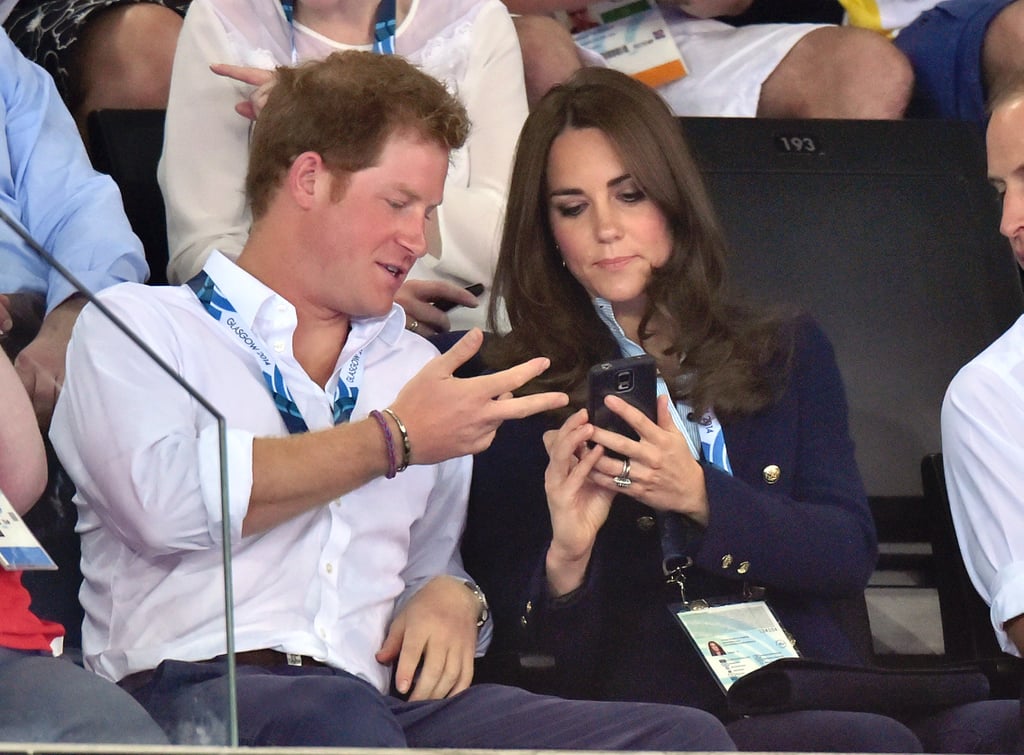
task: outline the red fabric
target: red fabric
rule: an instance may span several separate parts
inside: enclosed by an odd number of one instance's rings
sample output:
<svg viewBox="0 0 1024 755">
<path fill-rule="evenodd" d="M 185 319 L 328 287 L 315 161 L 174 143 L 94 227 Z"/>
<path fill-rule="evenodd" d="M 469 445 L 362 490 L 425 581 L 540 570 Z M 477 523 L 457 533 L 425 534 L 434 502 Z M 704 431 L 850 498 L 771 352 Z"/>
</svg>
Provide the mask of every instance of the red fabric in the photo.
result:
<svg viewBox="0 0 1024 755">
<path fill-rule="evenodd" d="M 21 571 L 7 571 L 0 568 L 0 646 L 14 649 L 52 652 L 52 639 L 64 635 L 64 629 L 60 624 L 40 619 L 30 609 L 31 598 L 21 581 Z"/>
</svg>

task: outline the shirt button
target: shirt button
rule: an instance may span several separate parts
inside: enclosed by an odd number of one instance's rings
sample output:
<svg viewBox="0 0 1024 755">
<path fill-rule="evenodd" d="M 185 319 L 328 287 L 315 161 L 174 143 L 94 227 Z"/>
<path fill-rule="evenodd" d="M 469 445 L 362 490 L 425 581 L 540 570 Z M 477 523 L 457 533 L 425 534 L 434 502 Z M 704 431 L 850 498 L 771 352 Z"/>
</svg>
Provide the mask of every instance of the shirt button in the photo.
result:
<svg viewBox="0 0 1024 755">
<path fill-rule="evenodd" d="M 651 516 L 645 515 L 639 517 L 636 521 L 637 528 L 642 532 L 648 532 L 654 528 L 655 524 L 655 519 Z"/>
<path fill-rule="evenodd" d="M 288 308 L 288 306 L 282 303 L 279 303 L 276 307 L 277 312 L 282 313 L 283 313 L 287 312 Z"/>
<path fill-rule="evenodd" d="M 747 573 L 750 568 L 750 561 L 742 561 L 737 568 L 737 573 L 742 575 Z"/>
<path fill-rule="evenodd" d="M 781 471 L 778 465 L 772 464 L 767 466 L 763 470 L 763 478 L 766 483 L 770 485 L 777 483 L 781 476 Z"/>
<path fill-rule="evenodd" d="M 721 558 L 721 566 L 723 569 L 727 569 L 731 566 L 733 562 L 733 558 L 731 554 L 727 554 Z"/>
<path fill-rule="evenodd" d="M 333 566 L 329 561 L 325 566 L 325 570 L 327 574 L 332 574 L 333 572 Z"/>
<path fill-rule="evenodd" d="M 322 628 L 321 627 L 318 631 L 319 636 L 323 639 L 326 639 L 327 635 L 326 630 Z"/>
<path fill-rule="evenodd" d="M 285 349 L 285 343 L 282 341 L 277 341 L 273 343 L 273 348 L 276 353 L 283 353 Z"/>
</svg>

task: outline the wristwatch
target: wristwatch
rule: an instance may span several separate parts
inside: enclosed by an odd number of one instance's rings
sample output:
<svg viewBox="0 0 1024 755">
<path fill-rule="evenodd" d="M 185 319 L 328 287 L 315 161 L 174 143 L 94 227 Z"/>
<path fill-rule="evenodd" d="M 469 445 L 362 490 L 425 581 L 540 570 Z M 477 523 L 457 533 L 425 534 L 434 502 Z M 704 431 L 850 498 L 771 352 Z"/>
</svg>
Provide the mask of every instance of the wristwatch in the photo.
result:
<svg viewBox="0 0 1024 755">
<path fill-rule="evenodd" d="M 479 611 L 476 624 L 479 629 L 488 620 L 490 612 L 489 606 L 486 597 L 483 592 L 477 584 L 469 580 L 465 580 L 464 583 L 467 587 L 474 595 L 479 603 Z"/>
</svg>

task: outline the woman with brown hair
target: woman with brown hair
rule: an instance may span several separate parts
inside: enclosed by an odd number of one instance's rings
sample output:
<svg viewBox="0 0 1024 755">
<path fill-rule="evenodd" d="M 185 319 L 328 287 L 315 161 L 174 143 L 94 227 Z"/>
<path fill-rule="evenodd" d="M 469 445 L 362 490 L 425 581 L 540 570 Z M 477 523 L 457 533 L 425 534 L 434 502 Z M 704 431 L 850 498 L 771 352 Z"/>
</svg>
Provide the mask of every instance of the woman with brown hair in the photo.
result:
<svg viewBox="0 0 1024 755">
<path fill-rule="evenodd" d="M 566 417 L 536 417 L 503 425 L 490 449 L 477 457 L 463 552 L 467 567 L 490 596 L 496 625 L 488 675 L 564 696 L 670 702 L 704 708 L 721 716 L 741 750 L 912 751 L 1009 751 L 1018 732 L 1015 712 L 987 702 L 911 722 L 917 736 L 893 718 L 868 713 L 806 710 L 738 718 L 728 712 L 722 686 L 699 656 L 700 634 L 683 628 L 670 603 L 725 605 L 779 619 L 742 629 L 740 638 L 753 645 L 788 634 L 804 657 L 847 664 L 864 662 L 833 616 L 832 599 L 861 595 L 874 566 L 878 544 L 849 433 L 842 380 L 828 339 L 808 317 L 763 314 L 730 298 L 725 281 L 726 244 L 677 122 L 653 90 L 608 69 L 585 69 L 547 95 L 530 115 L 520 136 L 496 277 L 491 322 L 502 334 L 490 345 L 486 359 L 496 368 L 536 353 L 551 358 L 551 367 L 526 390 L 565 390 L 578 410 Z M 589 366 L 642 353 L 654 357 L 658 370 L 656 419 L 615 397 L 604 403 L 637 432 L 635 439 L 594 426 L 583 408 Z M 499 661 L 515 657 L 517 671 L 543 660 L 544 674 L 512 675 Z"/>
</svg>

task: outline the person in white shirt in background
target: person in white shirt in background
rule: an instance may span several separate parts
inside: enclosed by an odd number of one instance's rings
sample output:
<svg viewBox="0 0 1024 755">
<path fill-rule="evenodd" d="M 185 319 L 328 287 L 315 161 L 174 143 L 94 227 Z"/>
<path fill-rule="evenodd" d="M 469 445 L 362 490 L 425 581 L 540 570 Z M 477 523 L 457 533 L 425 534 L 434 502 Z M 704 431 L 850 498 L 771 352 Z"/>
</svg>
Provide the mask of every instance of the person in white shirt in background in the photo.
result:
<svg viewBox="0 0 1024 755">
<path fill-rule="evenodd" d="M 1024 657 L 1024 317 L 958 372 L 950 384 L 942 406 L 941 423 L 944 466 L 951 509 L 960 547 L 972 583 L 991 608 L 991 622 L 1003 651 Z M 1024 78 L 1020 78 L 994 96 L 987 134 L 988 176 L 1002 198 L 1001 233 L 1007 237 L 1018 264 L 1024 269 Z"/>
<path fill-rule="evenodd" d="M 253 93 L 250 84 L 211 72 L 212 63 L 267 69 L 326 56 L 343 49 L 374 49 L 375 26 L 387 3 L 334 0 L 327 2 L 296 1 L 287 15 L 281 0 L 193 0 L 180 35 L 172 73 L 164 146 L 158 174 L 167 212 L 170 255 L 169 281 L 180 284 L 197 273 L 214 247 L 233 260 L 242 251 L 251 222 L 243 190 L 251 121 L 234 112 L 233 105 Z M 394 34 L 375 49 L 400 55 L 442 81 L 465 103 L 473 128 L 465 147 L 452 153 L 445 202 L 428 224 L 428 254 L 418 262 L 398 298 L 409 316 L 407 327 L 422 335 L 483 325 L 497 251 L 498 223 L 506 195 L 515 141 L 527 113 L 522 64 L 515 28 L 504 6 L 497 0 L 447 0 L 443 3 L 400 0 L 393 4 Z M 485 291 L 478 299 L 462 288 L 482 282 Z M 432 304 L 441 300 L 458 304 L 448 314 Z"/>
<path fill-rule="evenodd" d="M 864 30 L 825 24 L 768 23 L 734 27 L 724 21 L 747 10 L 757 0 L 662 0 L 658 4 L 690 73 L 683 78 L 657 87 L 676 115 L 800 118 L 901 118 L 909 100 L 913 78 L 908 60 L 889 42 Z M 543 27 L 532 37 L 526 33 L 531 27 L 521 27 L 520 39 L 531 97 L 538 98 L 554 83 L 567 79 L 583 62 L 573 55 L 572 39 L 565 33 L 561 39 Z M 588 0 L 504 0 L 512 12 L 536 14 L 585 9 Z"/>
</svg>

